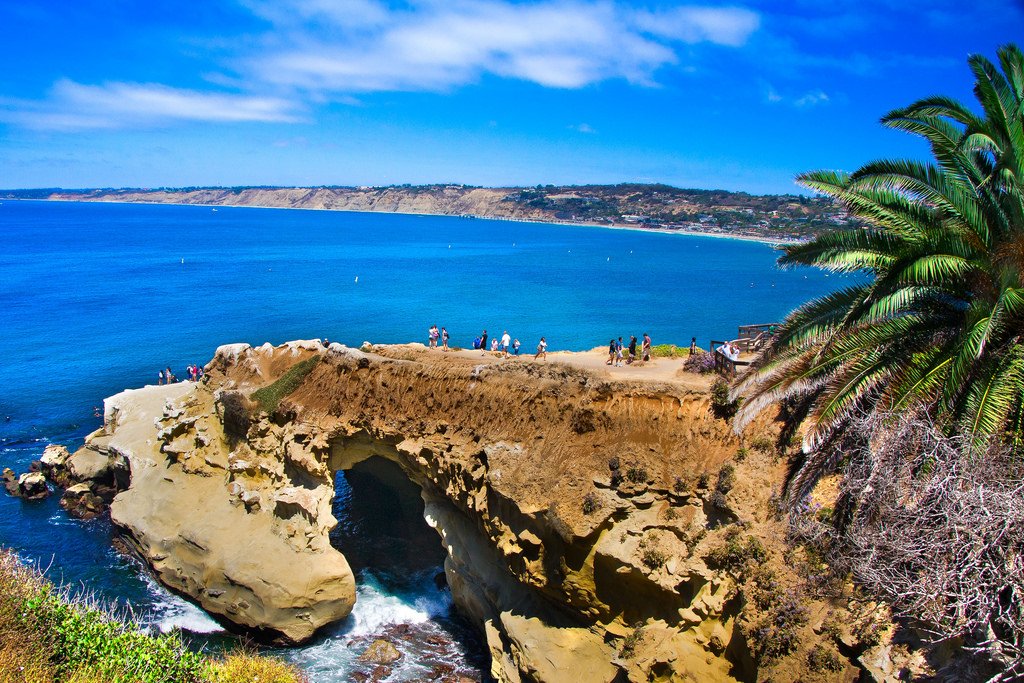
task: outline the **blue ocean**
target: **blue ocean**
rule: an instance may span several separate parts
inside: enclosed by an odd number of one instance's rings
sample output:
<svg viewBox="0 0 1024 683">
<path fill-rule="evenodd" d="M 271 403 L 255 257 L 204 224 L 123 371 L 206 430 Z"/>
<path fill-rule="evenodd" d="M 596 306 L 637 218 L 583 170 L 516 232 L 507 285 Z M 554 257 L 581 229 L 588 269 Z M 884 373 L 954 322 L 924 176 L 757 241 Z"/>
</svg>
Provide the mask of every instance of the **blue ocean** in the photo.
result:
<svg viewBox="0 0 1024 683">
<path fill-rule="evenodd" d="M 4 351 L 0 383 L 0 465 L 21 472 L 53 441 L 73 449 L 101 423 L 92 413 L 107 395 L 156 381 L 158 371 L 169 366 L 182 378 L 189 363 L 206 364 L 219 344 L 325 338 L 347 344 L 422 341 L 432 323 L 449 329 L 452 345 L 467 346 L 485 328 L 493 335 L 506 329 L 529 349 L 544 335 L 551 350 L 583 350 L 607 344 L 608 338 L 649 333 L 655 344 L 733 338 L 739 324 L 775 322 L 798 304 L 843 285 L 842 278 L 804 269 L 781 271 L 774 264 L 779 253 L 768 245 L 743 241 L 584 227 L 445 217 L 246 208 L 8 201 L 0 203 L 0 342 Z M 353 617 L 306 646 L 282 653 L 322 681 L 347 680 L 364 639 L 413 625 L 421 635 L 444 635 L 450 644 L 427 662 L 408 657 L 408 678 L 442 664 L 474 678 L 486 677 L 483 649 L 433 580 L 443 559 L 440 542 L 402 557 L 360 546 L 377 495 L 416 497 L 414 492 L 376 491 L 388 477 L 355 486 L 355 473 L 338 480 L 339 543 L 360 575 L 360 600 Z M 181 628 L 197 647 L 220 647 L 233 642 L 220 626 L 195 607 L 157 585 L 141 565 L 111 548 L 112 529 L 106 520 L 82 522 L 66 517 L 53 497 L 33 504 L 0 494 L 0 543 L 64 581 L 132 610 L 154 628 Z M 413 511 L 402 527 L 386 530 L 395 545 L 415 547 L 422 542 L 422 522 Z"/>
</svg>

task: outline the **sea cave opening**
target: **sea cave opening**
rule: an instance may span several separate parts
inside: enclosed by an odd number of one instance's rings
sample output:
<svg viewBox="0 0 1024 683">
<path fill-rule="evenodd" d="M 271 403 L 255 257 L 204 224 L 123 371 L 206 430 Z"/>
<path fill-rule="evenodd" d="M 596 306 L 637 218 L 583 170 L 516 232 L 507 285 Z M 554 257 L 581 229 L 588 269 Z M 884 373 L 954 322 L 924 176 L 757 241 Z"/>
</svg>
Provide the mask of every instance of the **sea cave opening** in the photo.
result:
<svg viewBox="0 0 1024 683">
<path fill-rule="evenodd" d="M 331 544 L 344 554 L 357 579 L 357 603 L 342 629 L 354 653 L 382 638 L 396 647 L 403 657 L 390 665 L 396 680 L 443 675 L 463 676 L 476 680 L 487 680 L 488 654 L 477 628 L 455 610 L 444 574 L 445 550 L 437 531 L 428 525 L 424 516 L 425 506 L 420 489 L 397 463 L 377 454 L 336 471 L 333 513 L 339 524 L 330 533 Z M 366 662 L 369 672 L 376 663 Z"/>
</svg>

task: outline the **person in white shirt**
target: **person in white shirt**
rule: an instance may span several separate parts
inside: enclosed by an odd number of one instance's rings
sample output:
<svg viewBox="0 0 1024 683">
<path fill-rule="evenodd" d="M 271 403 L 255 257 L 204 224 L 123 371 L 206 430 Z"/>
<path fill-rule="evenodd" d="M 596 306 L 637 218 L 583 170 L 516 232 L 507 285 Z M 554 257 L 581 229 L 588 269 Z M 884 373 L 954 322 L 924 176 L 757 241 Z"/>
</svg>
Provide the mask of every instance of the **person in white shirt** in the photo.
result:
<svg viewBox="0 0 1024 683">
<path fill-rule="evenodd" d="M 509 346 L 511 343 L 511 338 L 506 329 L 503 333 L 501 340 L 501 348 L 504 354 L 505 359 L 509 356 Z"/>
</svg>

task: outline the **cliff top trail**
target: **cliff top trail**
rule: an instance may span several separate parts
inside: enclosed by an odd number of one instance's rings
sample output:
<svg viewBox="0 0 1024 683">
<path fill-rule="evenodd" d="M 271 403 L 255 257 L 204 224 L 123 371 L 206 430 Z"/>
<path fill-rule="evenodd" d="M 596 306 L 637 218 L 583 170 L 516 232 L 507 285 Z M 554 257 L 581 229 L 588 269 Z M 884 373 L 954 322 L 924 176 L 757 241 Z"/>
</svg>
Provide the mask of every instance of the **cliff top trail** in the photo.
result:
<svg viewBox="0 0 1024 683">
<path fill-rule="evenodd" d="M 558 351 L 548 352 L 547 359 L 535 359 L 532 345 L 523 345 L 518 356 L 512 355 L 506 359 L 501 352 L 496 352 L 467 349 L 444 351 L 428 349 L 419 343 L 374 346 L 374 351 L 379 355 L 398 358 L 412 354 L 428 353 L 441 355 L 452 362 L 491 365 L 501 363 L 520 363 L 561 364 L 595 373 L 599 376 L 610 380 L 666 383 L 693 391 L 708 391 L 713 381 L 713 375 L 700 375 L 682 371 L 686 357 L 659 357 L 647 362 L 639 362 L 617 366 L 607 366 L 608 352 L 604 347 L 583 351 Z M 425 360 L 424 356 L 417 356 L 417 360 Z"/>
</svg>

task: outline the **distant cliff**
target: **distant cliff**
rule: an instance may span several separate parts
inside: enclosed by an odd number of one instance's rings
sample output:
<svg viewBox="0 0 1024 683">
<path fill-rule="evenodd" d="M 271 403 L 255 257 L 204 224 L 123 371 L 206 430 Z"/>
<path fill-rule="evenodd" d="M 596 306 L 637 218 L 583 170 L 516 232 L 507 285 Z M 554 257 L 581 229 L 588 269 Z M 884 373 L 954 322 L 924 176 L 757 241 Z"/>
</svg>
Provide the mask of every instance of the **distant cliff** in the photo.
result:
<svg viewBox="0 0 1024 683">
<path fill-rule="evenodd" d="M 190 204 L 429 214 L 600 224 L 722 234 L 784 241 L 806 238 L 827 230 L 856 227 L 856 223 L 830 199 L 792 195 L 753 195 L 715 190 L 691 190 L 662 185 L 621 184 L 584 186 L 540 186 L 529 188 L 486 188 L 457 185 L 286 188 L 282 187 L 200 187 L 141 189 L 137 188 L 68 190 L 58 188 L 0 191 L 0 198 Z"/>
</svg>

